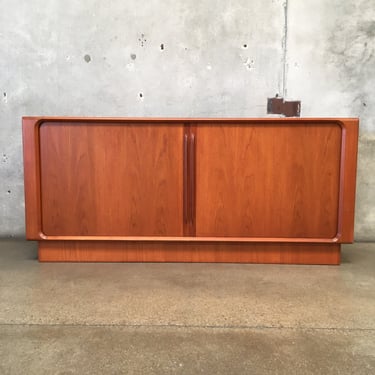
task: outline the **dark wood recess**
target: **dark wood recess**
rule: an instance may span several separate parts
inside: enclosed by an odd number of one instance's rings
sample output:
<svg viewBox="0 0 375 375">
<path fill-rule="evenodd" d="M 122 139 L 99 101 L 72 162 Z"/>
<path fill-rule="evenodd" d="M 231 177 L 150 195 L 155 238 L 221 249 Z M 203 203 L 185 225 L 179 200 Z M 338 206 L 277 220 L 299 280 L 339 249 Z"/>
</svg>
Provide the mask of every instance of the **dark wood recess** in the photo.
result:
<svg viewBox="0 0 375 375">
<path fill-rule="evenodd" d="M 39 241 L 39 261 L 115 261 L 226 262 L 320 264 L 339 264 L 340 244 L 353 242 L 358 131 L 358 119 L 307 118 L 225 119 L 23 117 L 26 238 Z"/>
</svg>

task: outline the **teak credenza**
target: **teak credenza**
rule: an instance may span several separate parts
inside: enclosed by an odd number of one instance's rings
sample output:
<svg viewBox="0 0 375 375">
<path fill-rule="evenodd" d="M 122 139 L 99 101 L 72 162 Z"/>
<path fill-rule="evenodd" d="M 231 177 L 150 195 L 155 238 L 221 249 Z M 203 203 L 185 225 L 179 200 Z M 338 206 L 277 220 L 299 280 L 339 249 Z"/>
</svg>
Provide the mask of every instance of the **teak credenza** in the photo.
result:
<svg viewBox="0 0 375 375">
<path fill-rule="evenodd" d="M 39 261 L 138 262 L 239 262 L 262 263 L 340 264 L 340 244 L 353 242 L 356 166 L 358 135 L 358 119 L 319 118 L 199 119 L 23 117 L 24 166 L 27 239 L 39 241 Z"/>
</svg>

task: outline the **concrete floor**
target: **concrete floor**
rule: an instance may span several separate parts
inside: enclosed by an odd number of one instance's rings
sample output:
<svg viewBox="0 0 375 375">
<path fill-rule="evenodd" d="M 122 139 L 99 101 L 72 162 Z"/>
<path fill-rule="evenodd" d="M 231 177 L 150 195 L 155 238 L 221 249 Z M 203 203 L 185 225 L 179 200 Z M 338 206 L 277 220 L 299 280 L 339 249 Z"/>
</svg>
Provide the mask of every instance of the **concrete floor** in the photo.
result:
<svg viewBox="0 0 375 375">
<path fill-rule="evenodd" d="M 0 242 L 0 374 L 262 374 L 375 374 L 375 244 L 361 243 L 345 246 L 343 250 L 343 263 L 340 267 L 330 266 L 240 265 L 226 264 L 39 264 L 36 259 L 36 244 L 23 241 L 4 241 Z"/>
</svg>

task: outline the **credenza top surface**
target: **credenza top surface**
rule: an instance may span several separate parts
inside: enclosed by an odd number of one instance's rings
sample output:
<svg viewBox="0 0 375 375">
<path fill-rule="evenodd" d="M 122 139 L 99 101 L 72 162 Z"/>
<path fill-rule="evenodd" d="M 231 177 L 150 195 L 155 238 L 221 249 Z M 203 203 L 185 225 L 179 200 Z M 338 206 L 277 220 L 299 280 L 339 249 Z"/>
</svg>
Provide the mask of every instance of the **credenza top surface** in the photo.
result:
<svg viewBox="0 0 375 375">
<path fill-rule="evenodd" d="M 274 116 L 268 117 L 200 117 L 91 117 L 77 116 L 79 117 L 71 116 L 23 116 L 22 119 L 39 120 L 49 120 L 54 121 L 58 120 L 73 121 L 95 121 L 99 120 L 108 121 L 176 121 L 180 122 L 183 121 L 192 121 L 196 122 L 205 121 L 281 121 L 337 121 L 358 120 L 358 117 L 278 117 Z"/>
</svg>

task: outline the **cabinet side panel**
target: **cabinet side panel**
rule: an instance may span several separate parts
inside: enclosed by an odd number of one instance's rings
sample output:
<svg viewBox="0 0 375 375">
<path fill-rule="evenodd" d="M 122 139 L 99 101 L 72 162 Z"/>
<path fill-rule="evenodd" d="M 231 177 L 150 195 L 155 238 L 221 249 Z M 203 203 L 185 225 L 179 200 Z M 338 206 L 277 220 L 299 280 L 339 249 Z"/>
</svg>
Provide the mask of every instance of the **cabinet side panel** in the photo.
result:
<svg viewBox="0 0 375 375">
<path fill-rule="evenodd" d="M 197 177 L 196 236 L 258 237 L 265 238 L 269 237 L 331 239 L 335 238 L 338 232 L 338 217 L 340 182 L 340 166 L 342 129 L 336 122 L 328 123 L 282 122 L 223 125 L 219 124 L 209 126 L 201 125 L 197 127 Z"/>
<path fill-rule="evenodd" d="M 30 240 L 35 240 L 40 239 L 41 225 L 40 191 L 40 176 L 39 153 L 38 126 L 38 120 L 25 117 L 22 120 L 23 146 L 24 176 L 25 209 L 26 238 Z"/>
<path fill-rule="evenodd" d="M 343 126 L 345 134 L 343 141 L 343 155 L 342 168 L 343 172 L 342 181 L 342 194 L 340 198 L 341 228 L 341 235 L 338 242 L 347 243 L 351 243 L 354 239 L 354 228 L 355 206 L 356 178 L 358 144 L 358 133 L 359 121 L 356 119 L 351 119 L 349 120 L 343 120 Z"/>
<path fill-rule="evenodd" d="M 42 193 L 43 231 L 48 236 L 183 236 L 182 219 L 182 126 L 177 124 L 169 125 L 146 123 L 108 123 L 79 121 L 74 123 L 64 122 L 45 122 L 40 129 L 41 155 L 41 189 Z"/>
</svg>

